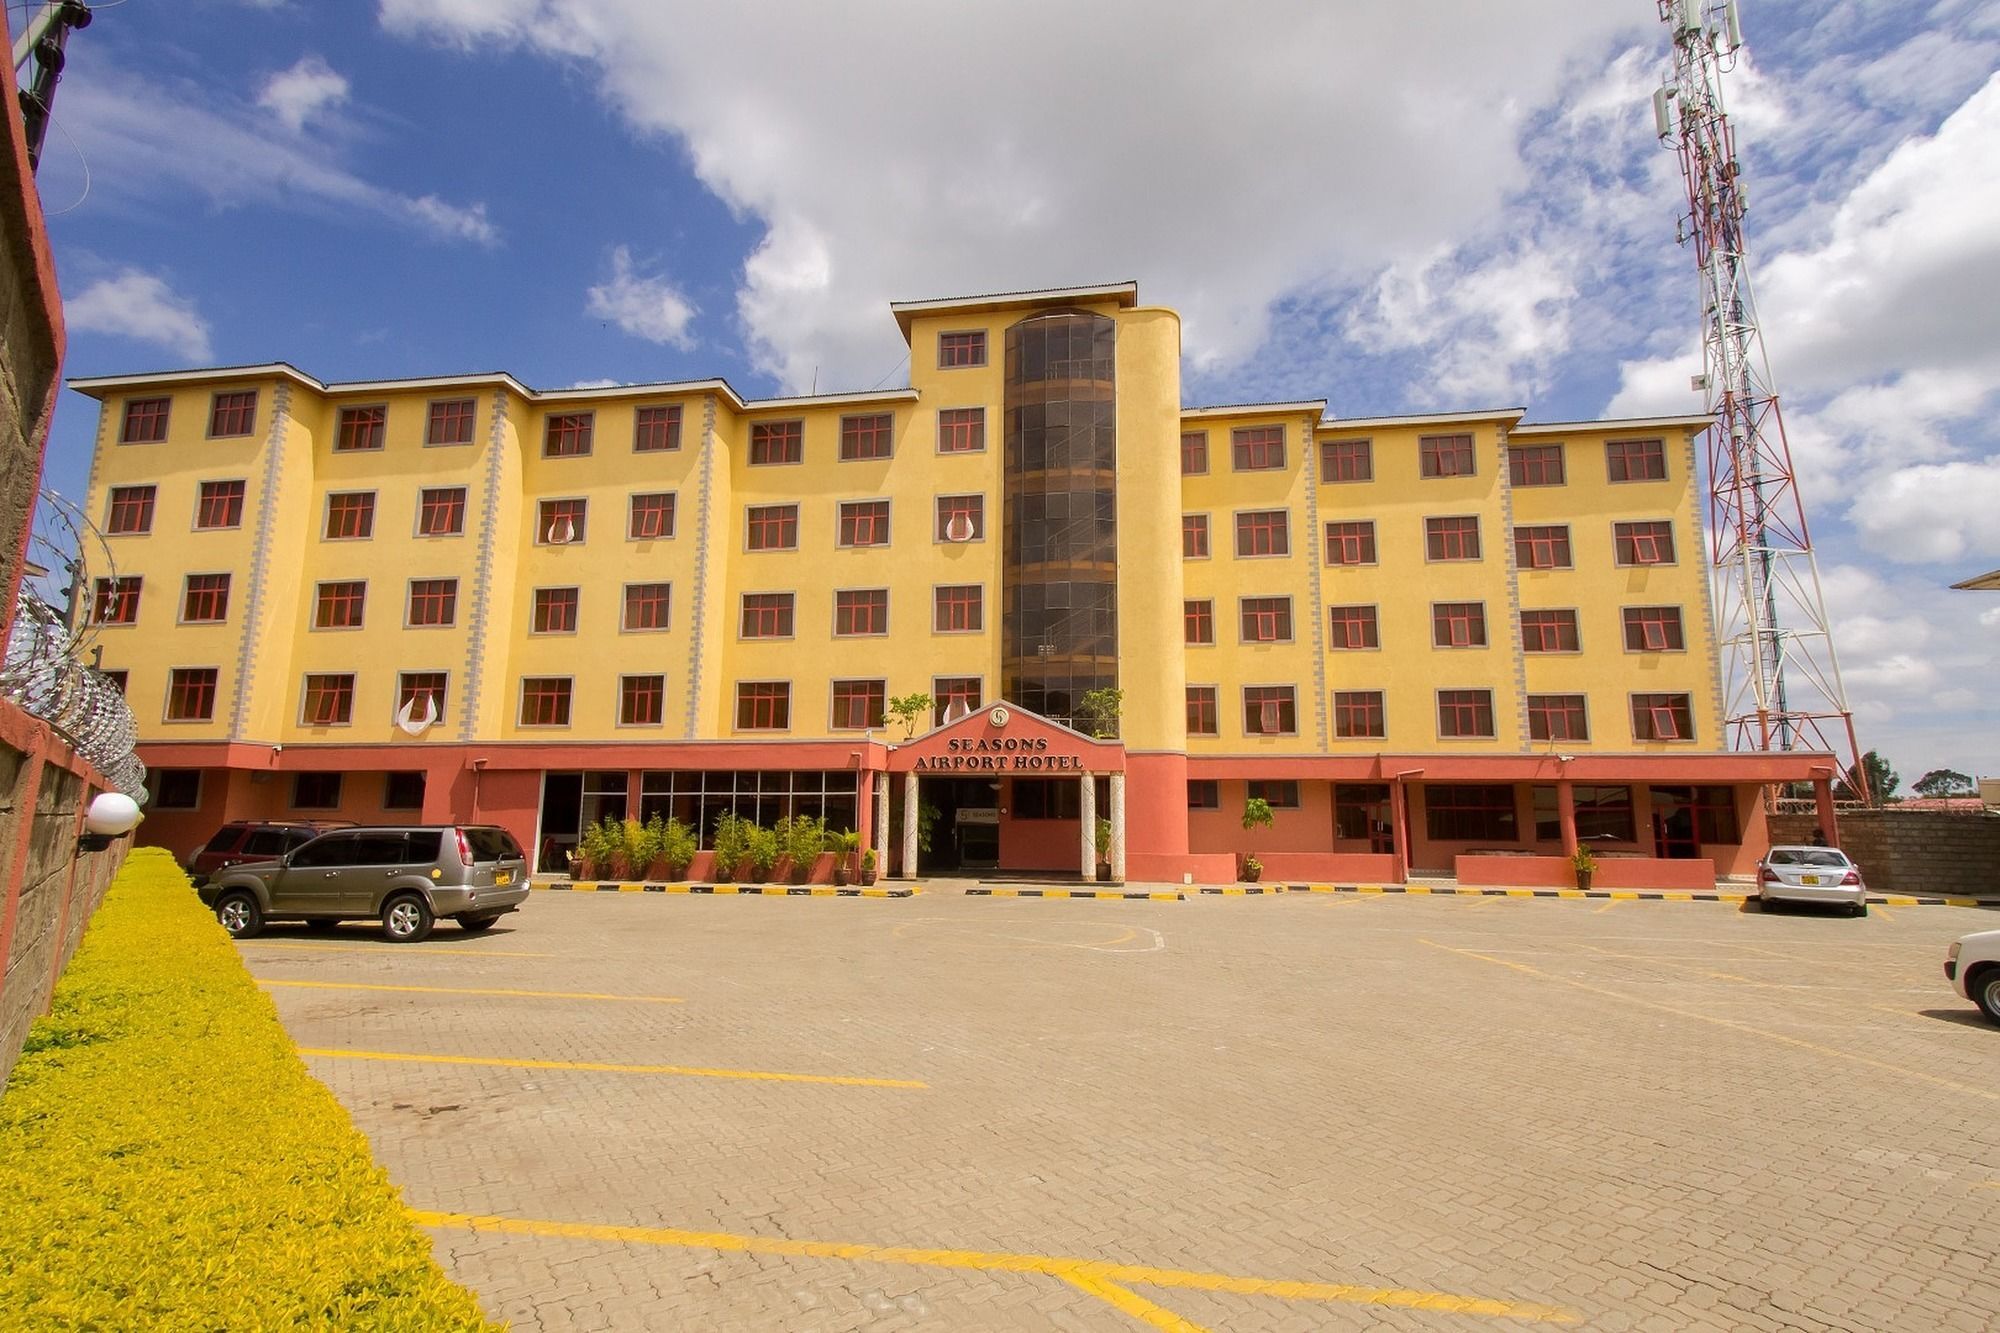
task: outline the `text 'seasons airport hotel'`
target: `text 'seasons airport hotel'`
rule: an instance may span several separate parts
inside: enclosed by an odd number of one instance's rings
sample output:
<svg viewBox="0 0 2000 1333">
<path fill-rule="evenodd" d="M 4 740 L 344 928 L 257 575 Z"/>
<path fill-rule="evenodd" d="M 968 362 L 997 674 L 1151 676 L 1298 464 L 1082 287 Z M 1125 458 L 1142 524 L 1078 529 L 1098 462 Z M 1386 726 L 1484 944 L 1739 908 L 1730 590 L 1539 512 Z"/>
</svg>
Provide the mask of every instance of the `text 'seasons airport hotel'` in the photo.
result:
<svg viewBox="0 0 2000 1333">
<path fill-rule="evenodd" d="M 117 566 L 92 592 L 104 667 L 123 679 L 153 778 L 145 837 L 184 852 L 228 818 L 472 821 L 504 823 L 551 870 L 587 820 L 664 811 L 707 829 L 730 806 L 765 821 L 800 810 L 861 831 L 897 875 L 989 867 L 1074 875 L 1090 862 L 1096 818 L 1111 820 L 1115 873 L 1135 881 L 1229 881 L 1252 849 L 1273 879 L 1385 882 L 1436 872 L 1481 884 L 1566 884 L 1577 840 L 1600 850 L 1600 885 L 1690 887 L 1748 871 L 1767 840 L 1758 784 L 1829 779 L 1828 755 L 1729 754 L 1723 738 L 1695 445 L 1706 417 L 1525 425 L 1515 409 L 1339 420 L 1319 401 L 1184 408 L 1179 318 L 1125 284 L 894 305 L 911 351 L 910 389 L 746 402 L 722 380 L 538 392 L 502 373 L 326 385 L 284 364 L 73 381 L 103 404 L 89 502 Z M 1123 690 L 1115 740 L 1071 730 L 1086 690 Z M 913 740 L 883 720 L 885 700 L 922 691 L 936 706 Z M 918 854 L 911 794 L 940 812 L 929 852 Z M 1246 834 L 1240 818 L 1251 794 L 1276 808 L 1275 827 Z"/>
</svg>

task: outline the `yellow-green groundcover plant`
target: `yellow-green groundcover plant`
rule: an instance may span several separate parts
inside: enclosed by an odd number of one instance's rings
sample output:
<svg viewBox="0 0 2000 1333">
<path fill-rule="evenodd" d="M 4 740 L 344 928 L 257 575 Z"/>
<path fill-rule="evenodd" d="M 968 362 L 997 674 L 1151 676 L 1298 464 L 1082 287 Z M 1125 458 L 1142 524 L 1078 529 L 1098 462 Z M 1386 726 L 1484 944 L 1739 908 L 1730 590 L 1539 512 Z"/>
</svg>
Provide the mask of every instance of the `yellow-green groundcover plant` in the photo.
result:
<svg viewBox="0 0 2000 1333">
<path fill-rule="evenodd" d="M 166 852 L 140 849 L 129 857 L 55 994 L 51 1013 L 36 1023 L 0 1103 L 0 1325 L 8 1329 L 177 1330 L 451 1330 L 490 1328 L 470 1294 L 444 1277 L 389 1180 L 338 1103 L 303 1067 L 269 1002 Z"/>
</svg>

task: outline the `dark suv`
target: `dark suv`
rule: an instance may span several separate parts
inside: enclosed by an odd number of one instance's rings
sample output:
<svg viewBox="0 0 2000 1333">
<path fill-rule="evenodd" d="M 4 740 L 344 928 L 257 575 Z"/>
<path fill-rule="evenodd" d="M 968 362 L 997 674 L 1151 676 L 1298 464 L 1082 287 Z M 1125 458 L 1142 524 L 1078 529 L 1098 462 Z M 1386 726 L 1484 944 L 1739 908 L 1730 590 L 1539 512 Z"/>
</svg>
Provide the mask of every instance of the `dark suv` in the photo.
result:
<svg viewBox="0 0 2000 1333">
<path fill-rule="evenodd" d="M 239 864 L 219 873 L 199 890 L 201 900 L 234 938 L 249 938 L 270 920 L 299 920 L 326 929 L 345 919 L 377 919 L 390 942 L 413 943 L 428 937 L 437 918 L 452 917 L 465 931 L 482 931 L 527 899 L 529 871 L 521 848 L 507 831 L 495 826 L 350 826 L 325 832 L 275 860 Z"/>
<path fill-rule="evenodd" d="M 225 824 L 188 858 L 185 867 L 198 887 L 219 871 L 242 862 L 270 860 L 285 855 L 329 829 L 347 826 L 347 821 L 310 821 L 264 822 L 240 821 Z"/>
</svg>

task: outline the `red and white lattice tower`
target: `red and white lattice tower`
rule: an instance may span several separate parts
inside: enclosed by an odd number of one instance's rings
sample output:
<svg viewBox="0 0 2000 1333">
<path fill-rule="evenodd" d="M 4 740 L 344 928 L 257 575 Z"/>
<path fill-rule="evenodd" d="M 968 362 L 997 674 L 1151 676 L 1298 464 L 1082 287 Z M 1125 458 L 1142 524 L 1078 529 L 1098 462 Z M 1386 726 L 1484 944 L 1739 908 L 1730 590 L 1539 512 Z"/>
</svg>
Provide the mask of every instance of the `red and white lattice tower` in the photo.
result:
<svg viewBox="0 0 2000 1333">
<path fill-rule="evenodd" d="M 1865 781 L 1799 491 L 1753 297 L 1744 226 L 1745 197 L 1733 131 L 1723 98 L 1723 80 L 1742 45 L 1736 0 L 1657 0 L 1676 52 L 1673 79 L 1654 95 L 1660 140 L 1680 156 L 1690 209 L 1679 226 L 1681 243 L 1692 241 L 1701 284 L 1704 373 L 1696 381 L 1716 422 L 1709 433 L 1712 566 L 1725 721 L 1733 749 L 1847 751 L 1852 771 Z"/>
</svg>

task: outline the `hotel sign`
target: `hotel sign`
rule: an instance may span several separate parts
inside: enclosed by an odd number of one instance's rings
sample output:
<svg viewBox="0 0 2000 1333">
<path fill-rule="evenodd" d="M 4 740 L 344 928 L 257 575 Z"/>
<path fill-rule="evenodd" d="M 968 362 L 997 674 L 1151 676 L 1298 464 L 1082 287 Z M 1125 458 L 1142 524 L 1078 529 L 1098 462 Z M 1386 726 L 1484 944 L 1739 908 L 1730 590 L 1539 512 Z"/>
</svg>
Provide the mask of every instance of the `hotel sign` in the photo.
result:
<svg viewBox="0 0 2000 1333">
<path fill-rule="evenodd" d="M 946 753 L 918 758 L 913 766 L 917 772 L 1085 772 L 1082 754 L 1051 753 L 1047 737 L 955 737 L 946 742 Z"/>
</svg>

